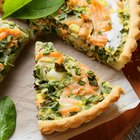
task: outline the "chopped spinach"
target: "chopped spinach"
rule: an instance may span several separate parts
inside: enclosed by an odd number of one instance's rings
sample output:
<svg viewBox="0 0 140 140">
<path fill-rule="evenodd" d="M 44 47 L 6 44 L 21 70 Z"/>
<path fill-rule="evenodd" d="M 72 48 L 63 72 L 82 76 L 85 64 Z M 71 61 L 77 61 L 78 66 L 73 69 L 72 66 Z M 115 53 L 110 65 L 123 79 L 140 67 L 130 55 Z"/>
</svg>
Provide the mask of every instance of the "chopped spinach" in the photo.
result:
<svg viewBox="0 0 140 140">
<path fill-rule="evenodd" d="M 86 104 L 90 104 L 91 103 L 95 104 L 102 101 L 103 99 L 104 101 L 104 97 L 102 95 L 98 95 L 98 96 L 93 95 L 91 96 L 86 100 Z"/>
<path fill-rule="evenodd" d="M 54 101 L 50 103 L 49 103 L 48 107 L 52 109 L 54 111 L 58 111 L 58 109 L 60 105 L 56 100 L 54 103 Z"/>
<path fill-rule="evenodd" d="M 46 51 L 42 54 L 47 55 L 52 51 L 54 50 L 52 43 L 45 43 L 44 48 L 45 50 Z"/>
<path fill-rule="evenodd" d="M 82 7 L 75 7 L 73 8 L 74 12 L 79 13 L 83 13 L 87 11 L 87 8 L 84 6 L 80 6 Z"/>
<path fill-rule="evenodd" d="M 109 94 L 111 92 L 112 88 L 112 86 L 108 83 L 105 81 L 103 81 L 101 85 L 101 94 Z"/>
<path fill-rule="evenodd" d="M 75 67 L 75 74 L 79 76 L 81 75 L 81 69 L 79 67 Z"/>
<path fill-rule="evenodd" d="M 47 109 L 46 107 L 42 107 L 38 113 L 38 116 L 37 116 L 39 120 L 55 120 L 60 117 L 62 116 L 57 112 L 55 110 L 55 112 L 51 109 Z M 43 115 L 39 115 L 39 113 L 41 114 Z"/>
<path fill-rule="evenodd" d="M 71 112 L 70 111 L 69 116 L 73 116 L 77 114 L 79 112 Z"/>
<path fill-rule="evenodd" d="M 91 4 L 92 0 L 86 0 L 88 4 Z"/>
<path fill-rule="evenodd" d="M 93 71 L 89 70 L 87 73 L 89 82 L 89 84 L 94 86 L 98 86 L 98 83 L 95 75 Z"/>
<path fill-rule="evenodd" d="M 81 86 L 85 85 L 85 82 L 81 80 L 77 82 L 79 83 L 77 84 L 83 85 Z"/>
<path fill-rule="evenodd" d="M 58 72 L 66 72 L 66 71 L 65 67 L 61 64 L 62 65 L 55 63 L 55 70 Z"/>
<path fill-rule="evenodd" d="M 59 14 L 57 17 L 59 21 L 64 20 L 67 18 L 67 14 L 65 13 L 61 13 L 63 14 Z"/>
</svg>

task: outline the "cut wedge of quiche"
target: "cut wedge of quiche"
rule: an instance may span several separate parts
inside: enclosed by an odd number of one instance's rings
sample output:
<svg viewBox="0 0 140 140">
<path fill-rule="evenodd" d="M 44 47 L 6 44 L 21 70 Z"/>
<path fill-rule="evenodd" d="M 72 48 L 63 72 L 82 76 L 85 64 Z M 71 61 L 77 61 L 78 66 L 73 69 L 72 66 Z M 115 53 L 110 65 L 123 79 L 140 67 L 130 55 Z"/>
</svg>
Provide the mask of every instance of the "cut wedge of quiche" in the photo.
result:
<svg viewBox="0 0 140 140">
<path fill-rule="evenodd" d="M 1 82 L 11 67 L 12 66 L 14 66 L 13 63 L 20 52 L 27 42 L 29 37 L 29 35 L 24 31 L 18 25 L 11 21 L 3 20 L 0 19 L 0 82 Z"/>
<path fill-rule="evenodd" d="M 35 58 L 36 64 L 34 72 L 35 81 L 36 99 L 36 103 L 38 111 L 38 122 L 39 128 L 43 134 L 49 134 L 55 131 L 63 131 L 69 128 L 75 128 L 79 126 L 83 123 L 90 121 L 108 109 L 110 106 L 112 104 L 118 100 L 121 94 L 123 94 L 123 90 L 117 86 L 113 86 L 109 83 L 105 81 L 99 79 L 94 72 L 85 65 L 77 61 L 73 58 L 58 51 L 54 48 L 52 43 L 47 43 L 37 42 L 35 48 Z"/>
<path fill-rule="evenodd" d="M 140 10 L 139 6 L 140 0 L 66 0 L 64 5 L 56 12 L 52 15 L 45 18 L 34 20 L 32 22 L 32 27 L 34 31 L 45 32 L 43 31 L 51 32 L 55 31 L 59 37 L 63 38 L 67 43 L 73 45 L 76 49 L 81 51 L 87 54 L 87 55 L 116 69 L 119 70 L 124 67 L 125 64 L 131 60 L 132 52 L 136 49 L 137 45 L 137 41 L 140 37 L 139 24 L 140 26 Z"/>
</svg>

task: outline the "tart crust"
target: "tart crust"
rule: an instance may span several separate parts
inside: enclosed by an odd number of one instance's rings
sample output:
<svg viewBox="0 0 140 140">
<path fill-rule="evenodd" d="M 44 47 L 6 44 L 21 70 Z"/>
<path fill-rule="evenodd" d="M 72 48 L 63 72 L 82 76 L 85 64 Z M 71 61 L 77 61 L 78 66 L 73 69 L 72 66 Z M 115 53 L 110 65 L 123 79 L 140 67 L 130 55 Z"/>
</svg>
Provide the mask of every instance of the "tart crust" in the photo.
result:
<svg viewBox="0 0 140 140">
<path fill-rule="evenodd" d="M 40 131 L 44 134 L 49 134 L 55 131 L 64 131 L 68 129 L 69 128 L 75 128 L 79 126 L 84 123 L 88 122 L 94 119 L 94 118 L 102 113 L 108 109 L 112 104 L 118 100 L 121 94 L 123 94 L 123 90 L 119 87 L 118 86 L 114 87 L 109 95 L 107 95 L 105 99 L 101 102 L 95 105 L 89 109 L 87 110 L 82 111 L 75 115 L 71 117 L 61 118 L 63 119 L 57 120 L 45 120 L 47 121 L 38 120 L 38 124 Z"/>
<path fill-rule="evenodd" d="M 137 42 L 140 38 L 140 6 L 139 8 L 140 4 L 140 0 L 128 0 L 129 4 L 130 17 L 129 26 L 129 32 L 127 37 L 126 42 L 123 48 L 123 51 L 118 59 L 115 63 L 110 65 L 111 66 L 118 70 L 122 69 L 125 65 L 125 64 L 131 60 L 132 54 L 136 49 L 138 45 Z"/>
</svg>

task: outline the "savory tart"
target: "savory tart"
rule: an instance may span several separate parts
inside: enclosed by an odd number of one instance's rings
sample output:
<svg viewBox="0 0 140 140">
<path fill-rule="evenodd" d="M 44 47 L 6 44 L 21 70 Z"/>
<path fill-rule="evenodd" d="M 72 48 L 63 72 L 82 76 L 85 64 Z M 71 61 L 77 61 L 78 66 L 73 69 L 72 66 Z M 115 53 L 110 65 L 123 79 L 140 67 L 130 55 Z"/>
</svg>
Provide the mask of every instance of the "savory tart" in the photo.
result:
<svg viewBox="0 0 140 140">
<path fill-rule="evenodd" d="M 7 73 L 11 66 L 13 66 L 13 63 L 19 53 L 25 45 L 27 43 L 29 36 L 26 32 L 13 22 L 12 21 L 2 20 L 0 18 L 0 82 L 2 81 L 4 77 Z"/>
<path fill-rule="evenodd" d="M 63 131 L 69 128 L 75 128 L 79 126 L 83 123 L 88 122 L 95 118 L 98 115 L 107 110 L 110 106 L 112 104 L 118 100 L 123 91 L 119 86 L 113 86 L 109 83 L 105 81 L 99 79 L 94 72 L 85 65 L 75 60 L 74 58 L 57 51 L 50 42 L 48 43 L 37 42 L 35 48 L 35 60 L 36 64 L 34 72 L 35 81 L 36 99 L 36 103 L 38 111 L 38 122 L 39 128 L 43 134 L 47 134 L 51 133 L 55 131 Z"/>
<path fill-rule="evenodd" d="M 124 67 L 125 64 L 131 59 L 132 53 L 137 47 L 137 41 L 140 37 L 139 24 L 140 26 L 140 15 L 139 17 L 140 11 L 139 4 L 140 0 L 66 0 L 64 5 L 54 14 L 45 18 L 34 20 L 32 22 L 32 27 L 35 32 L 37 31 L 41 32 L 44 31 L 51 32 L 55 31 L 59 37 L 60 37 L 68 43 L 72 45 L 77 49 L 85 53 L 89 56 L 99 61 L 109 65 L 114 68 L 118 70 Z"/>
</svg>

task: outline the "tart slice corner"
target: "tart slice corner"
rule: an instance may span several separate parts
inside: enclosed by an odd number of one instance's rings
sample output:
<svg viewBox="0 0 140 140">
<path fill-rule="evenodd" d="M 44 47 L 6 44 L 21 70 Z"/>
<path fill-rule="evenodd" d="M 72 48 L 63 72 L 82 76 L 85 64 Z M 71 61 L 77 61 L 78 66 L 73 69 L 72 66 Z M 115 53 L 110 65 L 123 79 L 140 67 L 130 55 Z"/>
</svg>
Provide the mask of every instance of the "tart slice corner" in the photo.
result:
<svg viewBox="0 0 140 140">
<path fill-rule="evenodd" d="M 112 86 L 109 82 L 101 80 L 96 76 L 95 72 L 90 69 L 85 65 L 79 62 L 73 58 L 58 51 L 54 48 L 52 43 L 47 43 L 37 42 L 35 48 L 35 57 L 36 65 L 34 71 L 35 82 L 36 98 L 36 104 L 38 111 L 37 115 L 38 119 L 38 123 L 40 131 L 44 134 L 49 134 L 56 131 L 64 131 L 70 128 L 75 128 L 86 122 L 90 121 L 105 111 L 114 103 L 118 100 L 123 92 L 122 88 L 118 86 Z"/>
</svg>

